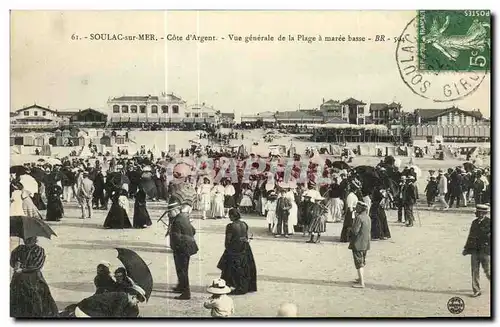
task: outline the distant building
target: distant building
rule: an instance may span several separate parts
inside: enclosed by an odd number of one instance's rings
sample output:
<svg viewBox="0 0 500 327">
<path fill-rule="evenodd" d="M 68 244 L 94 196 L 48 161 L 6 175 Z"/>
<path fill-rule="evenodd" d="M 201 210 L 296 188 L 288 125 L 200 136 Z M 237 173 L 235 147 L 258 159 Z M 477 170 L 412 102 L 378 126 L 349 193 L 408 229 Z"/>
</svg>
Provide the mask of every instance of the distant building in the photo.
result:
<svg viewBox="0 0 500 327">
<path fill-rule="evenodd" d="M 79 111 L 72 115 L 69 120 L 71 124 L 87 126 L 96 126 L 105 125 L 107 121 L 107 115 L 97 110 L 90 108 L 83 110 Z"/>
<path fill-rule="evenodd" d="M 220 115 L 220 123 L 225 126 L 230 126 L 234 125 L 235 121 L 235 114 L 233 113 L 226 113 L 222 112 Z"/>
<path fill-rule="evenodd" d="M 317 110 L 301 110 L 299 111 L 293 111 L 277 112 L 275 115 L 275 119 L 277 123 L 284 124 L 295 124 L 299 125 L 304 124 L 319 124 L 324 123 L 324 118 L 321 112 Z"/>
<path fill-rule="evenodd" d="M 451 107 L 446 109 L 415 109 L 413 116 L 415 125 L 457 125 L 459 126 L 470 125 L 487 124 L 479 110 L 468 111 L 455 107 Z"/>
<path fill-rule="evenodd" d="M 351 124 L 355 124 L 359 125 L 366 124 L 366 120 L 365 118 L 367 113 L 365 111 L 366 107 L 366 103 L 360 101 L 353 98 L 350 98 L 339 104 L 342 106 L 342 119 L 347 121 Z"/>
<path fill-rule="evenodd" d="M 342 106 L 340 103 L 340 101 L 336 101 L 331 99 L 325 102 L 324 98 L 323 101 L 321 105 L 320 106 L 320 110 L 323 114 L 329 120 L 342 119 Z"/>
<path fill-rule="evenodd" d="M 167 122 L 180 122 L 185 118 L 186 102 L 172 93 L 169 94 L 163 93 L 159 96 L 126 96 L 116 97 L 108 100 L 108 121 L 113 122 L 156 122 L 160 123 Z"/>
<path fill-rule="evenodd" d="M 401 104 L 393 102 L 389 104 L 383 103 L 371 103 L 369 111 L 371 115 L 371 120 L 373 124 L 381 124 L 383 125 L 396 124 L 399 122 L 401 110 Z"/>
<path fill-rule="evenodd" d="M 185 112 L 185 117 L 184 122 L 201 123 L 218 124 L 220 119 L 220 112 L 211 107 L 208 106 L 204 103 L 200 104 L 196 104 L 187 106 Z"/>
</svg>

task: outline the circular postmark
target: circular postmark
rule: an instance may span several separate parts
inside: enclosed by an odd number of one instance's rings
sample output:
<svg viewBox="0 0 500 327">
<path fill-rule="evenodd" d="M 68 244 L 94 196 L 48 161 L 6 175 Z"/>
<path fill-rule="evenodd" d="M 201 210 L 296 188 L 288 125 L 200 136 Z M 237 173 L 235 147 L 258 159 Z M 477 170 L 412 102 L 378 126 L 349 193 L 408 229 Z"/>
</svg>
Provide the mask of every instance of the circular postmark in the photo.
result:
<svg viewBox="0 0 500 327">
<path fill-rule="evenodd" d="M 424 55 L 421 50 L 422 44 L 419 44 L 418 17 L 415 17 L 406 25 L 397 42 L 396 53 L 396 60 L 400 76 L 403 81 L 410 89 L 414 93 L 426 99 L 429 99 L 435 102 L 449 102 L 462 99 L 470 95 L 476 91 L 486 77 L 487 70 L 469 71 L 461 69 L 452 61 L 447 62 L 443 61 L 438 61 L 428 64 L 432 69 L 421 69 L 420 61 L 422 61 Z M 425 58 L 428 62 L 430 58 Z"/>
<path fill-rule="evenodd" d="M 459 314 L 463 312 L 465 308 L 465 304 L 462 298 L 458 297 L 453 297 L 448 300 L 447 307 L 450 313 L 455 314 Z"/>
</svg>

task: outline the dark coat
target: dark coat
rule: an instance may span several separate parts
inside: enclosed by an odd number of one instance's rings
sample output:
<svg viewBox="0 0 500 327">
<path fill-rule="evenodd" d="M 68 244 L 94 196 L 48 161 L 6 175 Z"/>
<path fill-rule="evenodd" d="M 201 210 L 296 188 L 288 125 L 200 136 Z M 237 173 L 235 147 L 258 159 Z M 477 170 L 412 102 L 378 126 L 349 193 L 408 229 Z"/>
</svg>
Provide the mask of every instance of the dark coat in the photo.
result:
<svg viewBox="0 0 500 327">
<path fill-rule="evenodd" d="M 416 189 L 415 185 L 411 184 L 407 184 L 403 187 L 402 192 L 402 199 L 404 204 L 415 204 L 418 197 L 417 189 Z"/>
<path fill-rule="evenodd" d="M 198 251 L 198 247 L 194 238 L 195 232 L 195 228 L 191 224 L 188 215 L 185 213 L 181 213 L 172 219 L 170 230 L 170 248 L 175 252 L 182 253 L 190 256 L 196 254 Z"/>
<path fill-rule="evenodd" d="M 366 211 L 355 216 L 351 230 L 351 236 L 350 240 L 349 249 L 356 251 L 365 251 L 370 250 L 371 226 L 371 220 Z"/>
<path fill-rule="evenodd" d="M 466 254 L 470 254 L 474 252 L 479 251 L 489 255 L 491 247 L 491 222 L 490 218 L 486 217 L 481 220 L 475 219 L 472 223 L 470 230 L 469 235 L 464 248 Z"/>
</svg>

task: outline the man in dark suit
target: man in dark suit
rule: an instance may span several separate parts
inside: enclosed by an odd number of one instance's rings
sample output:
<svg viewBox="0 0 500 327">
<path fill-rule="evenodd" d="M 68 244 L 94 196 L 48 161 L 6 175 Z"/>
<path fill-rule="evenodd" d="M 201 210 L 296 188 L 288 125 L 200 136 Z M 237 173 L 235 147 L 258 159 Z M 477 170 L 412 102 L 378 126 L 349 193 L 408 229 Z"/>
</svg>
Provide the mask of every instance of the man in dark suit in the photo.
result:
<svg viewBox="0 0 500 327">
<path fill-rule="evenodd" d="M 488 280 L 491 280 L 490 262 L 491 232 L 491 220 L 487 215 L 489 211 L 489 206 L 481 204 L 476 205 L 476 218 L 472 223 L 468 237 L 462 253 L 465 257 L 465 255 L 471 254 L 471 265 L 472 279 L 473 297 L 481 296 L 481 292 L 479 283 L 480 275 L 480 266 L 482 266 Z"/>
<path fill-rule="evenodd" d="M 352 250 L 354 262 L 359 277 L 354 282 L 353 288 L 364 288 L 365 286 L 363 274 L 367 252 L 370 248 L 371 228 L 371 221 L 367 213 L 368 206 L 365 202 L 358 201 L 356 207 L 356 212 L 351 231 L 350 243 L 348 248 Z"/>
<path fill-rule="evenodd" d="M 415 179 L 412 175 L 406 177 L 406 184 L 403 189 L 402 197 L 404 213 L 405 218 L 407 223 L 406 226 L 409 227 L 413 227 L 414 217 L 413 208 L 418 198 L 418 192 L 416 186 L 412 183 L 414 183 Z"/>
<path fill-rule="evenodd" d="M 181 211 L 183 205 L 176 197 L 172 196 L 169 201 L 167 209 L 169 220 L 169 228 L 167 234 L 170 234 L 170 247 L 173 252 L 175 266 L 178 279 L 178 285 L 172 290 L 177 293 L 181 293 L 180 296 L 175 297 L 175 299 L 184 300 L 189 300 L 191 296 L 188 273 L 190 257 L 198 252 L 198 248 L 194 238 L 195 230 L 191 224 L 187 213 Z"/>
</svg>

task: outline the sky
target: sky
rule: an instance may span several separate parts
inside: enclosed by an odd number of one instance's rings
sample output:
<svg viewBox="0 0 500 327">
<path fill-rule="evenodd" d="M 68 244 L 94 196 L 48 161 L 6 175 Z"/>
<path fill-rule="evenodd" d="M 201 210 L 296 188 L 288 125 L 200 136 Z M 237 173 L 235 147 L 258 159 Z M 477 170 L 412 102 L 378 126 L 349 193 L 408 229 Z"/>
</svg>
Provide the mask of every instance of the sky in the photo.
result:
<svg viewBox="0 0 500 327">
<path fill-rule="evenodd" d="M 323 99 L 343 100 L 352 97 L 367 103 L 399 101 L 407 112 L 419 108 L 446 108 L 454 105 L 466 110 L 479 109 L 485 116 L 490 117 L 490 79 L 489 74 L 475 93 L 461 100 L 449 103 L 437 103 L 414 94 L 401 80 L 395 58 L 395 44 L 391 42 L 384 43 L 362 42 L 355 43 L 285 42 L 275 41 L 279 35 L 333 36 L 344 35 L 373 37 L 377 34 L 397 36 L 417 13 L 411 11 L 310 11 L 306 12 L 192 11 L 12 11 L 11 19 L 11 111 L 36 103 L 57 110 L 92 108 L 106 110 L 108 98 L 126 95 L 158 95 L 162 92 L 173 93 L 191 104 L 204 102 L 223 112 L 235 112 L 237 117 L 263 111 L 278 111 L 318 108 Z M 159 38 L 168 34 L 185 37 L 189 34 L 216 36 L 218 41 L 200 43 L 195 41 L 104 41 L 72 40 L 72 36 L 88 36 L 92 33 L 121 33 L 125 35 L 136 35 L 140 33 L 153 33 Z M 275 42 L 237 42 L 229 40 L 229 34 L 244 36 L 255 35 L 274 35 Z"/>
</svg>

